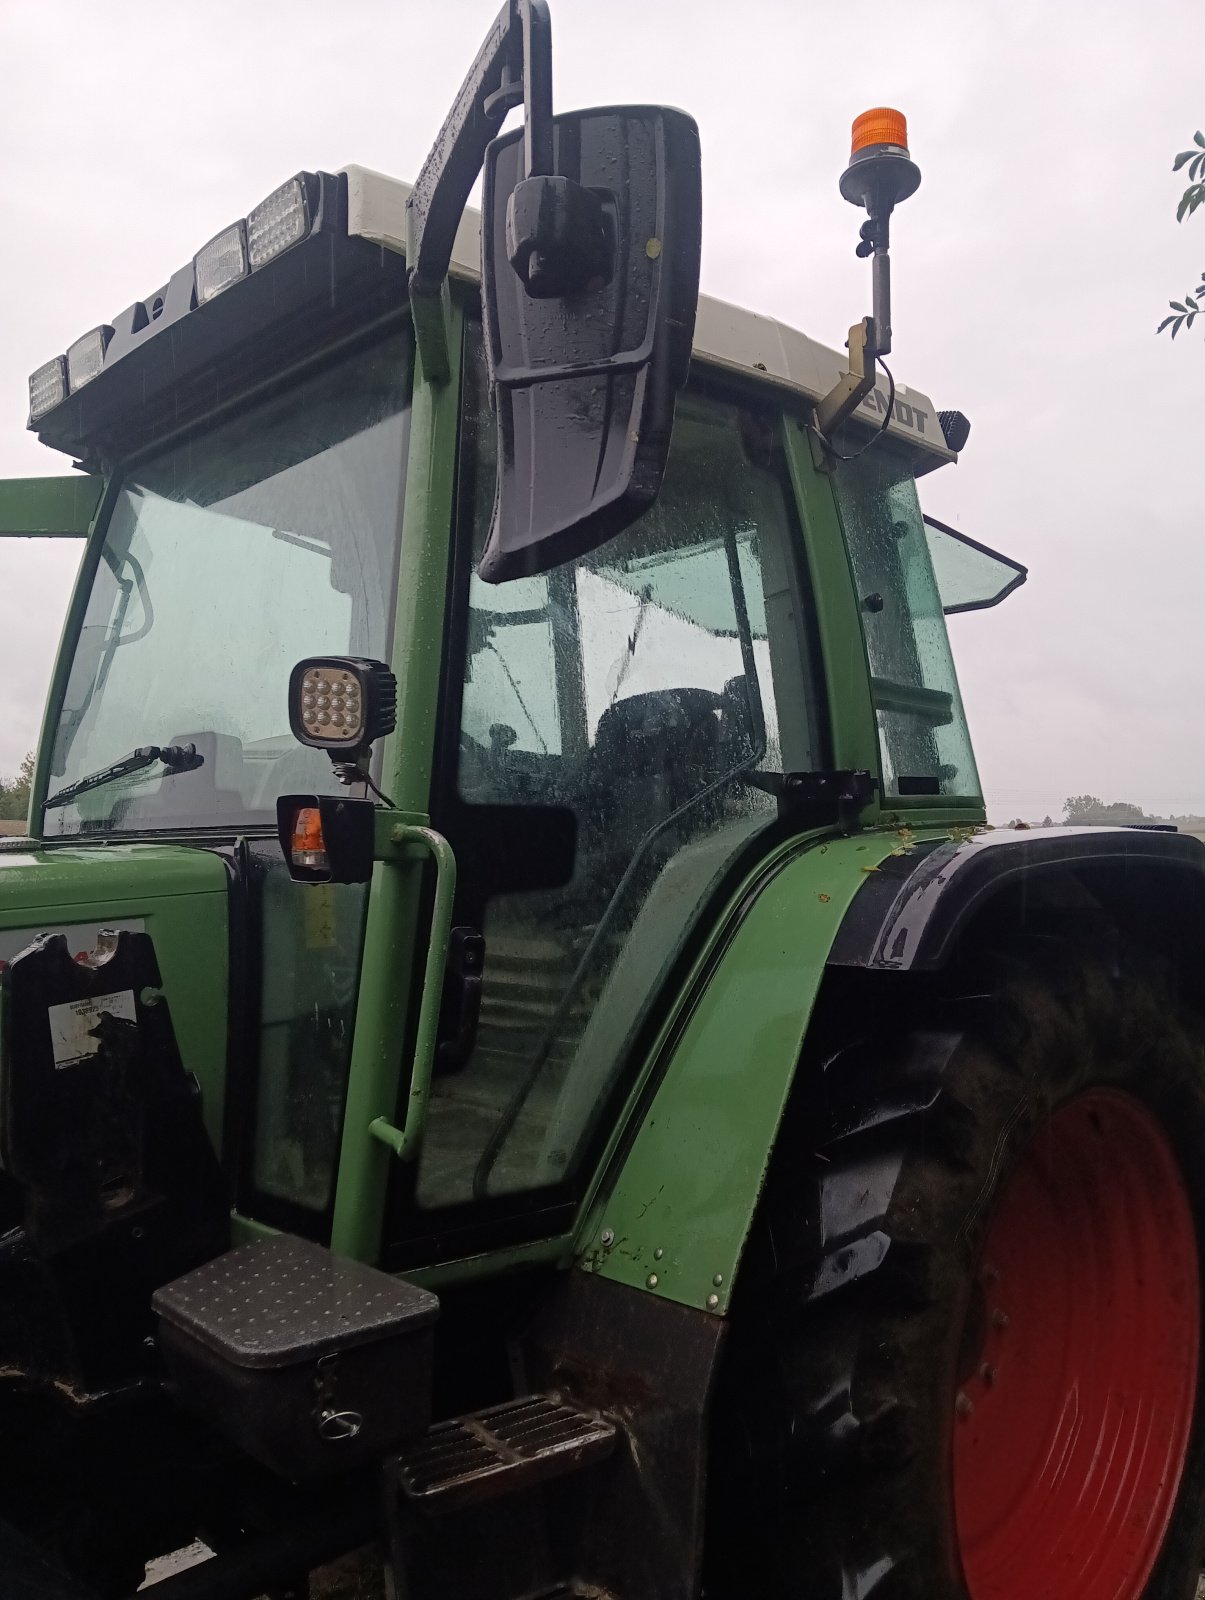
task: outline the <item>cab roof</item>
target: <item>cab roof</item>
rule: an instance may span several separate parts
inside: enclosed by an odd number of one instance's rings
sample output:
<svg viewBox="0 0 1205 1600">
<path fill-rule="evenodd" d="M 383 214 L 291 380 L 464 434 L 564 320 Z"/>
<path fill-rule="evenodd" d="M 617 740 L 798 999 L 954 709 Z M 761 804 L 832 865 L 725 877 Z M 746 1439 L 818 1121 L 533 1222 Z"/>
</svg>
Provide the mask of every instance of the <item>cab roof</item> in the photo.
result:
<svg viewBox="0 0 1205 1600">
<path fill-rule="evenodd" d="M 777 386 L 814 403 L 822 399 L 848 370 L 848 357 L 781 322 L 705 295 L 699 297 L 694 342 L 694 357 L 708 366 Z M 342 168 L 347 180 L 348 232 L 404 256 L 406 245 L 406 204 L 412 189 L 409 184 L 359 165 Z M 894 415 L 886 431 L 921 453 L 915 470 L 923 471 L 957 458 L 946 444 L 930 397 L 896 382 Z M 466 208 L 456 235 L 450 273 L 461 280 L 477 282 L 480 274 L 480 213 Z M 885 385 L 865 398 L 856 417 L 871 426 L 882 421 L 888 397 Z"/>
</svg>

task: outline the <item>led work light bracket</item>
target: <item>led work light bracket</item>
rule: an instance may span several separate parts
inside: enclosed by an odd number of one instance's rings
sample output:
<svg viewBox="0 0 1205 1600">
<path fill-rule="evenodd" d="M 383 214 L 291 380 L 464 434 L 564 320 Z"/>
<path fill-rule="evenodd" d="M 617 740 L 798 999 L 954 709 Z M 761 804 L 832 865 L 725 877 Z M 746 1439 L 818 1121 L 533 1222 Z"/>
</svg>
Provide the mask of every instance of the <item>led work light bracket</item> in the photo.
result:
<svg viewBox="0 0 1205 1600">
<path fill-rule="evenodd" d="M 843 198 L 866 209 L 867 221 L 862 224 L 856 254 L 872 260 L 872 315 L 849 328 L 849 371 L 816 406 L 815 420 L 818 433 L 827 440 L 874 388 L 876 362 L 892 350 L 890 287 L 890 216 L 895 206 L 915 192 L 922 176 L 908 154 L 906 120 L 900 112 L 882 108 L 861 114 L 853 124 L 851 159 L 839 183 Z"/>
</svg>

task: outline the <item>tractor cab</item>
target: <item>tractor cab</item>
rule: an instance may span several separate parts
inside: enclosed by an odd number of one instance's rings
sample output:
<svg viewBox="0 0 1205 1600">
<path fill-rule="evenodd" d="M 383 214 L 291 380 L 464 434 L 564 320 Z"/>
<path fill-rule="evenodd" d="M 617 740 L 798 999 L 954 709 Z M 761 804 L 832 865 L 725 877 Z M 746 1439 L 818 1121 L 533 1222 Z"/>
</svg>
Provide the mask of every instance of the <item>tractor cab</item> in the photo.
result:
<svg viewBox="0 0 1205 1600">
<path fill-rule="evenodd" d="M 992 600 L 1017 569 L 921 515 L 915 476 L 954 458 L 930 400 L 900 385 L 886 431 L 845 430 L 875 448 L 844 462 L 816 442 L 808 410 L 840 373 L 840 356 L 767 319 L 701 299 L 689 380 L 678 399 L 658 498 L 594 547 L 494 581 L 487 569 L 502 481 L 488 337 L 476 304 L 474 217 L 464 220 L 446 321 L 456 370 L 439 386 L 424 379 L 412 315 L 395 304 L 404 281 L 407 185 L 354 168 L 295 182 L 341 221 L 334 259 L 349 261 L 335 340 L 315 316 L 304 355 L 296 316 L 286 319 L 288 370 L 156 440 L 197 386 L 180 379 L 131 416 L 124 362 L 153 357 L 154 322 L 125 356 L 115 334 L 100 375 L 34 425 L 97 465 L 118 440 L 84 562 L 39 767 L 33 825 L 43 859 L 106 859 L 104 846 L 173 843 L 220 857 L 236 891 L 248 966 L 229 973 L 242 1014 L 238 1061 L 200 1063 L 205 1116 L 230 1172 L 239 1216 L 404 1266 L 460 1254 L 498 1235 L 545 1237 L 571 1224 L 629 1085 L 631 1051 L 710 902 L 771 840 L 804 823 L 935 810 L 980 819 L 979 785 L 946 637 L 937 572 L 958 571 L 957 606 Z M 301 799 L 361 810 L 370 832 L 393 815 L 429 818 L 456 860 L 445 970 L 425 993 L 429 1083 L 412 1157 L 399 1164 L 366 1131 L 376 1116 L 393 1124 L 408 1051 L 399 1035 L 370 1116 L 348 1124 L 358 1036 L 384 999 L 372 952 L 385 936 L 411 966 L 426 937 L 434 861 L 415 874 L 415 927 L 373 928 L 371 839 L 363 872 L 347 874 L 332 836 L 333 872 L 308 869 L 290 846 Z M 339 759 L 327 677 L 291 707 L 290 675 L 309 660 L 386 662 L 398 689 L 397 730 L 378 735 L 360 770 Z M 199 320 L 241 319 L 240 295 L 264 291 L 251 270 L 191 313 Z M 859 407 L 881 428 L 877 389 Z M 110 414 L 103 385 L 123 383 Z M 149 746 L 165 755 L 127 764 Z"/>
</svg>

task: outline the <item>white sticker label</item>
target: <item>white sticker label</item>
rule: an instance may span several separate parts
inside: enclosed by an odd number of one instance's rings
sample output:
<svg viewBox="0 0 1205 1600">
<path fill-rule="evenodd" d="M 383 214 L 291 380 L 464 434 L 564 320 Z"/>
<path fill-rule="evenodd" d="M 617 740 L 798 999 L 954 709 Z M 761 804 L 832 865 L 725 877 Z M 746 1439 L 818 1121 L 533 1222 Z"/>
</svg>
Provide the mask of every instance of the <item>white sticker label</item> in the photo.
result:
<svg viewBox="0 0 1205 1600">
<path fill-rule="evenodd" d="M 65 1003 L 47 1008 L 54 1060 L 57 1069 L 72 1066 L 97 1055 L 101 1041 L 91 1033 L 105 1014 L 123 1021 L 136 1022 L 135 998 L 132 990 Z"/>
</svg>

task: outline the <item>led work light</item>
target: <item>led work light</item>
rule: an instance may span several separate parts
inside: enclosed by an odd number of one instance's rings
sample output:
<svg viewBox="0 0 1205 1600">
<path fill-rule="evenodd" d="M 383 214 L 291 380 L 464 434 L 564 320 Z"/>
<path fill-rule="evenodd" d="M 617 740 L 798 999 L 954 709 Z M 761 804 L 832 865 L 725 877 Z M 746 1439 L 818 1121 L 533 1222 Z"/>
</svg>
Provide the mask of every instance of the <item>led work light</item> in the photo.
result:
<svg viewBox="0 0 1205 1600">
<path fill-rule="evenodd" d="M 28 379 L 30 403 L 29 422 L 34 422 L 63 402 L 67 396 L 67 371 L 65 357 L 57 356 L 34 371 Z"/>
<path fill-rule="evenodd" d="M 192 259 L 196 307 L 203 306 L 310 235 L 320 183 L 315 174 L 301 172 L 276 189 L 246 216 L 215 235 Z M 31 427 L 104 370 L 109 345 L 114 336 L 114 327 L 103 325 L 90 331 L 72 343 L 65 356 L 58 356 L 37 369 L 29 378 L 30 407 L 28 423 Z M 134 329 L 139 332 L 147 317 L 143 307 L 143 322 Z"/>
<path fill-rule="evenodd" d="M 90 331 L 75 341 L 66 351 L 66 361 L 69 389 L 73 393 L 90 381 L 102 370 L 106 349 L 113 335 L 113 327 L 103 325 Z"/>
<path fill-rule="evenodd" d="M 304 658 L 291 672 L 289 688 L 289 714 L 291 731 L 302 745 L 326 750 L 335 759 L 354 762 L 369 749 L 374 740 L 392 731 L 396 721 L 396 681 L 385 663 L 365 658 L 343 657 Z"/>
<path fill-rule="evenodd" d="M 244 222 L 240 221 L 220 232 L 194 256 L 194 275 L 197 305 L 204 305 L 249 273 Z"/>
<path fill-rule="evenodd" d="M 250 212 L 246 220 L 246 240 L 250 269 L 254 271 L 305 237 L 309 233 L 310 223 L 308 193 L 303 177 L 292 178 L 276 190 Z"/>
</svg>

